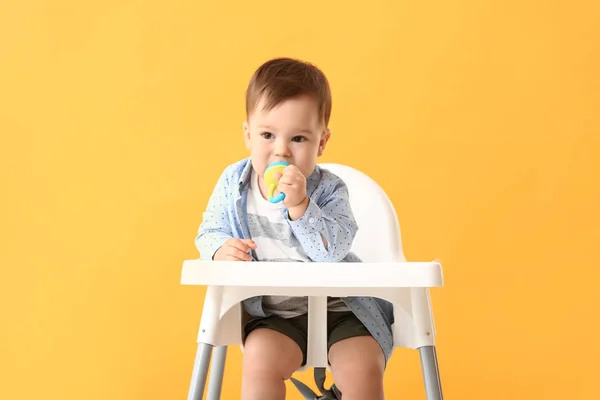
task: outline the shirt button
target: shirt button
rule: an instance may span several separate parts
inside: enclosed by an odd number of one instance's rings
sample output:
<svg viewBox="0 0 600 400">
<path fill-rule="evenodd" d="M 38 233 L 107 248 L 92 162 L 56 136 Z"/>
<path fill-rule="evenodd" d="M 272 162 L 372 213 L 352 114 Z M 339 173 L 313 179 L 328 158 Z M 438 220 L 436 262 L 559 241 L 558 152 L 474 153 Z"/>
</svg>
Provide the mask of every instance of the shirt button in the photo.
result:
<svg viewBox="0 0 600 400">
<path fill-rule="evenodd" d="M 314 218 L 313 217 L 309 217 L 308 222 L 311 224 L 315 223 L 314 222 Z"/>
</svg>

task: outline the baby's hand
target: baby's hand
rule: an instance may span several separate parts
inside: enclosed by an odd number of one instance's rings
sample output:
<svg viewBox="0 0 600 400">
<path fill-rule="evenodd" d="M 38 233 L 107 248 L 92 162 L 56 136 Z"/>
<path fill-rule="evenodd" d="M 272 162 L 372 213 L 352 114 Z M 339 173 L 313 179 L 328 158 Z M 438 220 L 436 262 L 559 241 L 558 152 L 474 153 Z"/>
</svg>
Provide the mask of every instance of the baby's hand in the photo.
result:
<svg viewBox="0 0 600 400">
<path fill-rule="evenodd" d="M 283 202 L 286 208 L 291 209 L 297 208 L 303 205 L 307 204 L 306 178 L 299 168 L 294 165 L 289 165 L 284 170 L 278 182 L 278 190 L 286 194 Z M 306 208 L 306 207 L 303 208 L 301 216 Z"/>
<path fill-rule="evenodd" d="M 224 242 L 224 243 L 215 253 L 212 260 L 221 261 L 252 261 L 252 256 L 248 252 L 252 249 L 256 249 L 256 245 L 254 241 L 250 239 L 245 239 L 231 238 Z"/>
</svg>

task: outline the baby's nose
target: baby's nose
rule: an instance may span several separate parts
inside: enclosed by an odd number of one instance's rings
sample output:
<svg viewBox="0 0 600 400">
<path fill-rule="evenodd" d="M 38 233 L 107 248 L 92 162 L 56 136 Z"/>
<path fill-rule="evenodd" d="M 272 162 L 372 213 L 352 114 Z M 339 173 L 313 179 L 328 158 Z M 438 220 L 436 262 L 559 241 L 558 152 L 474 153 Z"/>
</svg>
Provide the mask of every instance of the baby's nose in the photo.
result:
<svg viewBox="0 0 600 400">
<path fill-rule="evenodd" d="M 288 157 L 290 154 L 289 147 L 284 143 L 277 143 L 275 147 L 275 155 L 284 157 Z"/>
</svg>

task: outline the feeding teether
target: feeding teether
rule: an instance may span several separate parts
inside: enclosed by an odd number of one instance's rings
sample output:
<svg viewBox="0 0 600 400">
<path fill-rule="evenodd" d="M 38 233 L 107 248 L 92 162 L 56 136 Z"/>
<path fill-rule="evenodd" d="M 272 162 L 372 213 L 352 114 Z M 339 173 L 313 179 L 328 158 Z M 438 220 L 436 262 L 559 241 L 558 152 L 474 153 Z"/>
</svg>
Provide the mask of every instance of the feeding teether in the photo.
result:
<svg viewBox="0 0 600 400">
<path fill-rule="evenodd" d="M 264 179 L 266 186 L 267 184 L 268 196 L 267 194 L 268 200 L 272 203 L 277 203 L 285 199 L 285 194 L 281 192 L 276 196 L 273 195 L 278 186 L 278 182 L 275 178 L 275 172 L 283 173 L 283 170 L 289 165 L 287 162 L 279 161 L 271 164 L 267 167 L 264 173 Z"/>
</svg>

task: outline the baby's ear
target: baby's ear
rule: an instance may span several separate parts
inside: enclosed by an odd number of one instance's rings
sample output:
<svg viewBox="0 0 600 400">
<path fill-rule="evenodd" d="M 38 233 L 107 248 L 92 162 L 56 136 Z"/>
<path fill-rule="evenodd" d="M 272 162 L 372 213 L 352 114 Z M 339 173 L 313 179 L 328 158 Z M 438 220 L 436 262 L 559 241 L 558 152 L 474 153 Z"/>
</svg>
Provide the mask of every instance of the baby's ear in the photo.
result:
<svg viewBox="0 0 600 400">
<path fill-rule="evenodd" d="M 323 153 L 327 144 L 327 143 L 331 136 L 331 132 L 327 127 L 322 134 L 321 137 L 319 144 L 318 155 L 320 157 Z"/>
<path fill-rule="evenodd" d="M 250 133 L 249 126 L 247 121 L 244 121 L 242 125 L 243 125 L 243 131 L 244 141 L 247 149 L 250 150 Z"/>
</svg>

